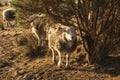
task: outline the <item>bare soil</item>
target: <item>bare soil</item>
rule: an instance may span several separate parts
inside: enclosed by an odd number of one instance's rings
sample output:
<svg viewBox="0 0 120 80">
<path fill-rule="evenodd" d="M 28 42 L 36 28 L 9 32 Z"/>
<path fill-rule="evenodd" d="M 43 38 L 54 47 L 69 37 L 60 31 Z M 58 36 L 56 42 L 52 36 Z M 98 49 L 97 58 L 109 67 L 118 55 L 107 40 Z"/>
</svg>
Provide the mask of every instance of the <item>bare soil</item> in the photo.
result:
<svg viewBox="0 0 120 80">
<path fill-rule="evenodd" d="M 101 65 L 88 65 L 86 61 L 84 60 L 85 56 L 82 54 L 80 54 L 84 52 L 80 51 L 80 52 L 77 50 L 73 53 L 70 59 L 71 67 L 71 68 L 66 70 L 63 64 L 63 68 L 58 68 L 56 64 L 55 66 L 52 62 L 51 58 L 51 54 L 48 56 L 44 56 L 42 57 L 39 55 L 33 58 L 25 56 L 26 57 L 22 57 L 19 55 L 23 54 L 23 52 L 25 48 L 24 46 L 21 46 L 16 43 L 16 40 L 19 36 L 20 35 L 24 34 L 24 32 L 29 32 L 29 30 L 22 28 L 9 28 L 5 30 L 0 30 L 0 80 L 120 80 L 120 55 L 114 55 L 110 56 L 103 60 L 103 64 Z"/>
</svg>

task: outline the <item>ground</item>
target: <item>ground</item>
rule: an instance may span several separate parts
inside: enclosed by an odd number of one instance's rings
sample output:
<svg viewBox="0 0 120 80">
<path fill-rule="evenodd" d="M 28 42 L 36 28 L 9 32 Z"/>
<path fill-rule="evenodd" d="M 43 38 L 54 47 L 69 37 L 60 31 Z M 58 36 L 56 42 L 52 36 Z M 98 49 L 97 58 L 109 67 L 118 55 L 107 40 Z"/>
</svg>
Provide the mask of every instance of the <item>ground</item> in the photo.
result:
<svg viewBox="0 0 120 80">
<path fill-rule="evenodd" d="M 52 62 L 51 58 L 51 54 L 47 55 L 49 56 L 44 56 L 42 57 L 39 55 L 35 57 L 29 57 L 25 56 L 25 57 L 19 55 L 23 54 L 25 47 L 17 44 L 16 40 L 19 36 L 20 35 L 24 34 L 24 32 L 31 32 L 27 29 L 16 27 L 14 28 L 6 28 L 5 30 L 1 30 L 0 28 L 0 80 L 119 80 L 120 78 L 120 55 L 114 55 L 110 56 L 103 60 L 103 64 L 94 66 L 93 65 L 89 65 L 84 61 L 83 60 L 84 57 L 80 54 L 81 52 L 81 51 L 77 53 L 77 51 L 74 52 L 70 58 L 71 68 L 67 70 L 64 68 L 64 64 L 63 63 L 63 68 L 58 68 L 56 64 L 55 66 Z M 0 11 L 2 11 L 2 8 L 0 8 Z"/>
</svg>

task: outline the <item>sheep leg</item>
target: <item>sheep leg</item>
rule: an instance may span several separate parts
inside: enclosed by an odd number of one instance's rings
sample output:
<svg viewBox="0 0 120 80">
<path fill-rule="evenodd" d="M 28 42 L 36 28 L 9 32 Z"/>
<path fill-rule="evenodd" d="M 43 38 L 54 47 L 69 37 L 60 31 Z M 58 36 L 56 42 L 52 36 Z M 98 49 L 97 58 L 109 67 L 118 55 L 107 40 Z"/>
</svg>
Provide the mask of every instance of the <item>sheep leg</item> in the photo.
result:
<svg viewBox="0 0 120 80">
<path fill-rule="evenodd" d="M 41 42 L 39 36 L 35 33 L 36 38 L 37 36 L 38 42 L 38 46 L 39 46 Z"/>
<path fill-rule="evenodd" d="M 34 33 L 38 40 L 38 46 L 40 43 L 40 39 L 37 33 L 37 31 L 33 26 L 32 28 L 32 32 Z"/>
<path fill-rule="evenodd" d="M 12 25 L 8 20 L 8 23 L 9 27 L 12 27 Z"/>
<path fill-rule="evenodd" d="M 70 68 L 69 57 L 70 59 L 70 54 L 68 52 L 66 55 L 66 69 Z"/>
<path fill-rule="evenodd" d="M 57 48 L 56 50 L 59 56 L 58 67 L 61 68 L 62 62 L 62 57 L 60 52 Z"/>
<path fill-rule="evenodd" d="M 44 39 L 45 38 L 41 37 L 41 43 L 40 41 L 42 47 L 43 45 L 44 47 Z"/>
<path fill-rule="evenodd" d="M 7 21 L 6 20 L 7 27 L 10 27 L 10 23 Z"/>
<path fill-rule="evenodd" d="M 15 21 L 13 27 L 17 26 L 17 20 L 15 18 Z"/>
<path fill-rule="evenodd" d="M 51 48 L 52 53 L 52 61 L 55 65 L 56 60 L 55 56 L 54 49 L 52 49 L 53 48 L 49 45 L 50 50 Z"/>
</svg>

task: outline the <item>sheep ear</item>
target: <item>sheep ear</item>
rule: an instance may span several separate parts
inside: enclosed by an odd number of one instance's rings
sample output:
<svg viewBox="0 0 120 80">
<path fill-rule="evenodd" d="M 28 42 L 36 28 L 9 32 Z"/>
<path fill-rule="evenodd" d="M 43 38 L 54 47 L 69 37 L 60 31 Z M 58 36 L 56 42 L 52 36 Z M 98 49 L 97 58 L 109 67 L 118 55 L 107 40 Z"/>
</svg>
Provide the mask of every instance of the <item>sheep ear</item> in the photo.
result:
<svg viewBox="0 0 120 80">
<path fill-rule="evenodd" d="M 34 24 L 35 23 L 31 22 L 30 25 L 33 26 Z"/>
<path fill-rule="evenodd" d="M 67 41 L 65 34 L 64 32 L 63 34 L 64 40 Z"/>
</svg>

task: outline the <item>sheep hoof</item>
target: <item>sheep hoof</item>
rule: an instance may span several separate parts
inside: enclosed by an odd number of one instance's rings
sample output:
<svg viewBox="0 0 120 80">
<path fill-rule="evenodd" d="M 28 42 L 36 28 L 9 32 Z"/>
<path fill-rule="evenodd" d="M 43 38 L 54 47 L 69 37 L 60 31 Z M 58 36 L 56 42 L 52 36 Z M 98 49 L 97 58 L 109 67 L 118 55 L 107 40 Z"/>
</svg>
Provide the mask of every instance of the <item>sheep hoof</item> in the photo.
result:
<svg viewBox="0 0 120 80">
<path fill-rule="evenodd" d="M 56 61 L 52 63 L 55 65 L 58 63 Z"/>
<path fill-rule="evenodd" d="M 58 68 L 62 68 L 62 66 L 58 66 Z"/>
<path fill-rule="evenodd" d="M 57 63 L 56 59 L 52 59 L 53 64 L 57 64 Z"/>
<path fill-rule="evenodd" d="M 71 69 L 70 66 L 68 66 L 64 68 L 66 69 L 64 70 L 68 70 Z"/>
<path fill-rule="evenodd" d="M 58 65 L 58 68 L 62 68 L 62 66 L 60 65 Z"/>
</svg>

